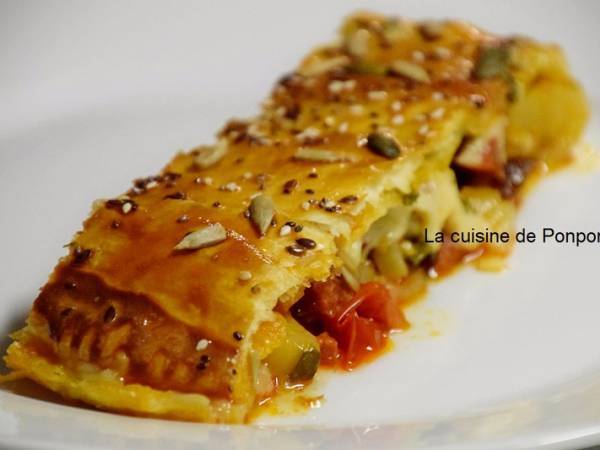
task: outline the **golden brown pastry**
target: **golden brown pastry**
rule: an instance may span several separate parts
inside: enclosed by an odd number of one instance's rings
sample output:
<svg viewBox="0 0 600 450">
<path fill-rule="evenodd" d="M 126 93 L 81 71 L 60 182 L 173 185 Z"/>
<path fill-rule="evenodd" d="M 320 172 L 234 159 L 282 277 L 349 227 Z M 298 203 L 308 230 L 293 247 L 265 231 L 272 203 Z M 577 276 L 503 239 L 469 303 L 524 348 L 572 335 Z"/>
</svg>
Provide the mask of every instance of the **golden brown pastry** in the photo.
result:
<svg viewBox="0 0 600 450">
<path fill-rule="evenodd" d="M 411 21 L 360 13 L 344 21 L 337 41 L 311 52 L 294 72 L 279 80 L 258 116 L 248 121 L 231 121 L 220 131 L 216 144 L 176 155 L 159 175 L 139 179 L 123 197 L 98 201 L 35 302 L 26 327 L 17 332 L 5 358 L 11 370 L 69 398 L 78 399 L 100 408 L 134 414 L 213 422 L 244 422 L 257 404 L 289 386 L 306 385 L 321 365 L 354 368 L 385 346 L 389 331 L 409 326 L 402 313 L 403 305 L 422 291 L 428 278 L 444 274 L 466 258 L 490 263 L 507 252 L 507 244 L 452 243 L 451 232 L 469 231 L 510 232 L 516 206 L 530 175 L 566 163 L 587 119 L 586 99 L 580 87 L 570 76 L 560 49 L 521 38 L 498 38 L 465 23 Z M 425 229 L 430 237 L 444 235 L 443 242 L 426 238 Z"/>
</svg>

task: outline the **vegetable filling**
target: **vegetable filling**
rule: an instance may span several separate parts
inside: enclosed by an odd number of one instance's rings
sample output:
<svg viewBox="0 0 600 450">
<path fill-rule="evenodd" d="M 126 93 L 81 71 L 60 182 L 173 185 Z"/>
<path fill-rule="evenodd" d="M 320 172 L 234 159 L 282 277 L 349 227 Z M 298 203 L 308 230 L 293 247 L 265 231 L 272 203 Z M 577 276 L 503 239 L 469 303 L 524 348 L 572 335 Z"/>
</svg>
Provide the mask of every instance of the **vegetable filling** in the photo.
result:
<svg viewBox="0 0 600 450">
<path fill-rule="evenodd" d="M 390 331 L 408 328 L 408 323 L 405 318 L 398 300 L 394 299 L 388 289 L 382 283 L 372 282 L 361 285 L 358 291 L 352 290 L 343 279 L 336 277 L 325 282 L 315 283 L 305 291 L 304 296 L 292 308 L 291 312 L 294 318 L 318 339 L 321 351 L 321 364 L 329 366 L 340 366 L 347 369 L 351 369 L 385 347 Z"/>
</svg>

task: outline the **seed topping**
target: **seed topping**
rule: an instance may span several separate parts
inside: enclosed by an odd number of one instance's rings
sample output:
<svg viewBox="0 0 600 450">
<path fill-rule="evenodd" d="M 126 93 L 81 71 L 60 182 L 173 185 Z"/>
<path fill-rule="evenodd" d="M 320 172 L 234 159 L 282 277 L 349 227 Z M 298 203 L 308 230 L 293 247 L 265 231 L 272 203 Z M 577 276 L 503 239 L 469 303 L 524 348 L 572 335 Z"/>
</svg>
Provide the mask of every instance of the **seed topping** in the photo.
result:
<svg viewBox="0 0 600 450">
<path fill-rule="evenodd" d="M 196 150 L 196 154 L 194 158 L 194 162 L 199 168 L 204 169 L 209 167 L 215 164 L 221 160 L 227 152 L 228 148 L 226 140 L 220 140 L 215 146 L 209 147 L 201 147 Z"/>
<path fill-rule="evenodd" d="M 234 331 L 232 335 L 235 340 L 240 341 L 243 339 L 243 334 L 239 331 Z"/>
<path fill-rule="evenodd" d="M 425 69 L 419 65 L 409 61 L 401 60 L 395 60 L 391 65 L 390 70 L 395 74 L 411 79 L 411 80 L 423 83 L 430 83 L 430 79 L 429 75 Z"/>
<path fill-rule="evenodd" d="M 78 265 L 80 265 L 87 261 L 91 256 L 92 254 L 92 250 L 90 249 L 85 249 L 80 247 L 76 247 L 74 250 L 73 255 L 73 264 Z"/>
<path fill-rule="evenodd" d="M 381 133 L 377 132 L 373 132 L 368 135 L 366 144 L 367 148 L 374 153 L 389 159 L 394 159 L 399 157 L 401 152 L 399 147 L 395 140 L 391 137 Z"/>
<path fill-rule="evenodd" d="M 211 357 L 208 355 L 201 355 L 201 356 L 198 363 L 196 367 L 197 367 L 198 370 L 204 370 L 208 367 L 211 360 Z"/>
<path fill-rule="evenodd" d="M 294 154 L 294 159 L 308 161 L 312 161 L 328 163 L 341 162 L 349 162 L 357 160 L 355 156 L 344 152 L 313 148 L 299 147 Z"/>
<path fill-rule="evenodd" d="M 298 238 L 297 240 L 296 238 L 296 243 L 302 247 L 306 248 L 307 249 L 314 249 L 317 245 L 315 241 L 311 239 L 307 238 Z"/>
<path fill-rule="evenodd" d="M 210 343 L 210 341 L 206 339 L 201 339 L 197 342 L 196 346 L 196 350 L 198 351 L 202 351 L 206 349 Z"/>
<path fill-rule="evenodd" d="M 218 223 L 214 223 L 194 231 L 186 235 L 174 248 L 176 250 L 195 250 L 216 245 L 227 239 L 227 233 L 224 227 Z"/>
<path fill-rule="evenodd" d="M 355 195 L 349 195 L 342 197 L 339 201 L 340 203 L 349 204 L 355 203 L 358 199 L 359 198 Z"/>
<path fill-rule="evenodd" d="M 233 182 L 229 182 L 219 187 L 219 190 L 224 191 L 233 192 L 237 192 L 241 190 L 241 188 L 237 183 Z"/>
<path fill-rule="evenodd" d="M 286 247 L 286 251 L 290 254 L 294 256 L 298 256 L 298 257 L 302 256 L 306 253 L 306 249 L 297 244 L 293 244 Z"/>
<path fill-rule="evenodd" d="M 163 197 L 163 199 L 167 199 L 180 200 L 186 199 L 186 197 L 187 197 L 185 193 L 181 191 L 176 191 L 176 192 L 169 194 Z"/>
<path fill-rule="evenodd" d="M 297 187 L 299 183 L 296 179 L 291 179 L 287 181 L 286 181 L 283 186 L 283 191 L 285 194 L 289 194 Z"/>
<path fill-rule="evenodd" d="M 239 275 L 238 277 L 240 281 L 247 281 L 251 279 L 252 277 L 252 273 L 249 271 L 240 271 Z"/>
<path fill-rule="evenodd" d="M 115 306 L 110 305 L 104 313 L 103 320 L 106 323 L 112 322 L 115 319 L 116 315 L 116 311 L 114 307 Z"/>
<path fill-rule="evenodd" d="M 275 207 L 271 199 L 265 195 L 261 194 L 252 199 L 249 208 L 249 217 L 255 228 L 258 232 L 260 236 L 264 236 L 271 225 L 275 214 Z"/>
<path fill-rule="evenodd" d="M 279 236 L 283 237 L 289 235 L 292 231 L 292 227 L 289 225 L 286 224 L 281 227 L 279 232 Z"/>
</svg>

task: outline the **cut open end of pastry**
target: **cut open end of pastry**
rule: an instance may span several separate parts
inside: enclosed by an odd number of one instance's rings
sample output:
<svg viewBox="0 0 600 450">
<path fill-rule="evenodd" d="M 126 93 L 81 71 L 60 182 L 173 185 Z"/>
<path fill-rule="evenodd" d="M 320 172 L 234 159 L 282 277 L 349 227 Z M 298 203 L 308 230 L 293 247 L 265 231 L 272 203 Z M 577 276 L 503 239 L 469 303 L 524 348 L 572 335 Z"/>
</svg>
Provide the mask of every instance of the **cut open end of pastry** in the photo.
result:
<svg viewBox="0 0 600 450">
<path fill-rule="evenodd" d="M 533 180 L 549 170 L 567 164 L 588 117 L 585 95 L 569 74 L 561 50 L 522 38 L 502 39 L 458 22 L 415 22 L 361 13 L 343 23 L 340 40 L 311 52 L 294 73 L 280 80 L 258 116 L 250 121 L 230 121 L 220 133 L 217 144 L 178 154 L 159 175 L 137 180 L 124 196 L 98 202 L 35 302 L 26 327 L 17 332 L 5 358 L 9 368 L 59 393 L 104 409 L 139 415 L 211 422 L 244 422 L 257 405 L 287 389 L 299 389 L 311 381 L 321 366 L 352 370 L 385 350 L 390 333 L 410 327 L 403 309 L 424 293 L 429 280 L 443 276 L 467 261 L 487 270 L 498 269 L 511 247 L 501 236 L 512 231 L 516 209 Z"/>
</svg>

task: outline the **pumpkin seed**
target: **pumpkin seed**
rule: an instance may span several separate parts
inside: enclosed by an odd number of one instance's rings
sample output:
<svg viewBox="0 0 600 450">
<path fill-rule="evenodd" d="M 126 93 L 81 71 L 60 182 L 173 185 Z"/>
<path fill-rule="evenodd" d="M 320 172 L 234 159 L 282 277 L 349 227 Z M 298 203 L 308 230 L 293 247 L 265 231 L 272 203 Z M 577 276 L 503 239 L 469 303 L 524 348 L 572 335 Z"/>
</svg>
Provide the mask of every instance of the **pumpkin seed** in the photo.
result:
<svg viewBox="0 0 600 450">
<path fill-rule="evenodd" d="M 215 223 L 194 231 L 186 235 L 174 248 L 176 250 L 194 250 L 212 246 L 220 243 L 227 239 L 227 233 L 224 227 L 220 223 Z"/>
<path fill-rule="evenodd" d="M 505 46 L 500 46 L 498 47 L 485 47 L 481 48 L 479 56 L 473 72 L 474 76 L 479 79 L 498 77 L 505 77 L 508 69 L 509 55 L 509 49 Z"/>
<path fill-rule="evenodd" d="M 473 76 L 477 79 L 493 78 L 496 77 L 503 79 L 507 85 L 507 97 L 508 101 L 513 102 L 518 98 L 518 86 L 514 77 L 510 72 L 509 68 L 510 62 L 510 48 L 507 44 L 496 47 L 481 47 L 478 60 L 473 70 Z"/>
<path fill-rule="evenodd" d="M 346 66 L 350 63 L 350 59 L 345 55 L 342 55 L 324 59 L 322 58 L 315 59 L 310 61 L 300 68 L 299 73 L 304 76 L 314 76 L 339 68 Z"/>
<path fill-rule="evenodd" d="M 353 155 L 347 153 L 329 150 L 301 147 L 295 151 L 294 158 L 298 160 L 302 160 L 331 163 L 336 162 L 349 162 L 357 160 Z"/>
<path fill-rule="evenodd" d="M 398 145 L 395 140 L 391 137 L 380 133 L 375 132 L 371 133 L 367 136 L 367 148 L 374 153 L 389 159 L 394 159 L 400 156 L 400 149 Z"/>
<path fill-rule="evenodd" d="M 275 208 L 272 199 L 262 194 L 253 198 L 250 204 L 249 210 L 250 214 L 250 219 L 261 237 L 265 235 L 272 222 L 275 212 Z"/>
<path fill-rule="evenodd" d="M 386 74 L 388 69 L 386 65 L 364 60 L 360 60 L 355 62 L 350 68 L 351 72 L 359 74 L 365 74 L 382 75 Z"/>
<path fill-rule="evenodd" d="M 197 149 L 197 153 L 194 159 L 195 165 L 202 169 L 207 168 L 215 164 L 223 158 L 226 153 L 228 149 L 227 142 L 226 140 L 220 140 L 215 146 L 207 147 L 202 147 Z"/>
<path fill-rule="evenodd" d="M 400 75 L 418 82 L 429 83 L 430 79 L 429 75 L 425 69 L 419 65 L 408 61 L 402 60 L 396 60 L 391 64 L 390 68 L 391 72 Z"/>
</svg>

